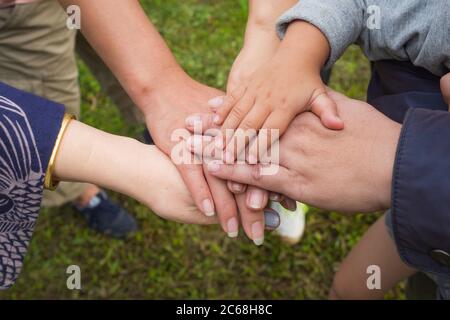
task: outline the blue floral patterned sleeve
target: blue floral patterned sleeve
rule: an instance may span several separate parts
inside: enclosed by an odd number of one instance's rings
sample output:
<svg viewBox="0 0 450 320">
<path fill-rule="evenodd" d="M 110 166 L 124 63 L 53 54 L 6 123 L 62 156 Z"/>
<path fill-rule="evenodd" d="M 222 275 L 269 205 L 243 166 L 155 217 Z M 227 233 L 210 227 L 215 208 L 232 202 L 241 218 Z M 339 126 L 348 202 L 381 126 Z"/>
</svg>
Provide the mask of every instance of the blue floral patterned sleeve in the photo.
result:
<svg viewBox="0 0 450 320">
<path fill-rule="evenodd" d="M 8 288 L 14 283 L 20 272 L 25 254 L 33 232 L 39 212 L 42 196 L 45 172 L 59 131 L 64 114 L 64 106 L 52 102 L 28 93 L 15 89 L 0 82 L 0 290 Z"/>
</svg>

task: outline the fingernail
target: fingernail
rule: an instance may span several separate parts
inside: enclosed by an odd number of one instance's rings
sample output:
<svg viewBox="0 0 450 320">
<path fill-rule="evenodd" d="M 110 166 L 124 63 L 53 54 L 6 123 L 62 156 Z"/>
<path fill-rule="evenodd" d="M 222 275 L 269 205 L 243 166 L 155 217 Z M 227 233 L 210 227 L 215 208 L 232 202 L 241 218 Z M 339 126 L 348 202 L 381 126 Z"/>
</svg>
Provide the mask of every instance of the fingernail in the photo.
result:
<svg viewBox="0 0 450 320">
<path fill-rule="evenodd" d="M 214 115 L 213 118 L 213 123 L 217 125 L 220 124 L 220 116 L 218 115 Z"/>
<path fill-rule="evenodd" d="M 230 218 L 227 223 L 227 233 L 230 238 L 236 238 L 238 235 L 238 223 L 236 218 L 234 217 L 232 218 Z"/>
<path fill-rule="evenodd" d="M 224 101 L 224 96 L 218 96 L 220 97 L 216 97 L 208 101 L 209 106 L 217 108 L 223 105 Z"/>
<path fill-rule="evenodd" d="M 266 209 L 264 210 L 265 224 L 265 228 L 268 230 L 274 230 L 279 227 L 279 226 L 281 222 L 279 214 L 274 210 L 270 209 Z"/>
<path fill-rule="evenodd" d="M 211 201 L 212 200 L 206 199 L 204 200 L 203 200 L 202 204 L 204 212 L 205 215 L 209 217 L 214 216 L 215 214 L 213 205 Z"/>
<path fill-rule="evenodd" d="M 264 231 L 262 223 L 259 221 L 252 224 L 252 235 L 253 241 L 255 245 L 260 246 L 264 243 Z"/>
<path fill-rule="evenodd" d="M 238 183 L 231 183 L 231 187 L 234 192 L 239 192 L 243 191 L 243 187 L 244 187 L 242 184 Z"/>
<path fill-rule="evenodd" d="M 250 192 L 249 203 L 250 208 L 255 209 L 261 209 L 263 205 L 263 201 L 264 201 L 262 192 L 256 191 L 257 190 Z"/>
<path fill-rule="evenodd" d="M 199 116 L 190 116 L 186 118 L 186 126 L 193 127 L 198 123 L 202 122 L 201 121 L 201 117 Z"/>
<path fill-rule="evenodd" d="M 281 195 L 272 193 L 269 195 L 269 199 L 272 201 L 276 202 L 280 202 L 281 198 Z"/>
<path fill-rule="evenodd" d="M 220 165 L 218 161 L 212 161 L 208 163 L 207 167 L 209 172 L 216 172 L 220 170 Z"/>
</svg>

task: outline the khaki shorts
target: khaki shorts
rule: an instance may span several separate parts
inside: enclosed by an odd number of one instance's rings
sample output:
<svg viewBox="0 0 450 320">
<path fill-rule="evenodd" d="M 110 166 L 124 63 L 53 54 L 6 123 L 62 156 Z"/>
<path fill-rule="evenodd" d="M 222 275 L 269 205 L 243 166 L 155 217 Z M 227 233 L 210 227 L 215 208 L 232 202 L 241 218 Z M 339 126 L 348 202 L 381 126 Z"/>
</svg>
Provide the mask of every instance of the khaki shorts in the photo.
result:
<svg viewBox="0 0 450 320">
<path fill-rule="evenodd" d="M 66 28 L 66 14 L 57 1 L 52 0 L 35 3 L 18 5 L 0 10 L 0 81 L 15 87 L 38 95 L 65 105 L 67 111 L 79 117 L 80 109 L 80 98 L 78 82 L 78 74 L 74 50 L 76 33 Z M 77 183 L 61 183 L 55 192 L 44 191 L 43 206 L 58 206 L 75 199 L 84 191 L 85 185 Z"/>
<path fill-rule="evenodd" d="M 77 32 L 66 27 L 67 16 L 63 9 L 56 0 L 47 0 L 41 2 L 22 4 L 0 9 L 0 81 L 15 87 L 38 95 L 65 105 L 66 111 L 80 117 L 80 94 L 76 61 L 75 49 L 97 77 L 102 87 L 117 105 L 124 118 L 132 123 L 143 124 L 143 117 L 113 75 L 96 54 L 82 36 L 77 36 Z M 48 191 L 44 192 L 43 206 L 59 206 L 74 200 L 83 193 L 86 185 L 79 183 L 61 183 L 56 191 L 52 192 Z"/>
</svg>

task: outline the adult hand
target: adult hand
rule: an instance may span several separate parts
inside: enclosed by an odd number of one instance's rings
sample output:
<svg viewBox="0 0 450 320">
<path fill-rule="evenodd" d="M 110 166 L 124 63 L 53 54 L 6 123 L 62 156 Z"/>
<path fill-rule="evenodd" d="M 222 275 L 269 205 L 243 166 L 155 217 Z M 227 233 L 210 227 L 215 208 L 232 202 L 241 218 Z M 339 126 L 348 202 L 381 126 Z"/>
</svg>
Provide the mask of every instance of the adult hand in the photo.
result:
<svg viewBox="0 0 450 320">
<path fill-rule="evenodd" d="M 146 116 L 148 126 L 156 143 L 166 154 L 170 154 L 171 148 L 175 143 L 169 140 L 174 129 L 184 128 L 184 121 L 188 114 L 208 111 L 201 107 L 208 100 L 223 93 L 199 84 L 189 78 L 182 70 L 168 47 L 155 28 L 150 22 L 138 1 L 119 1 L 113 7 L 107 4 L 111 1 L 105 0 L 91 1 L 85 0 L 59 0 L 65 7 L 76 3 L 84 13 L 82 23 L 82 32 L 113 72 L 130 96 Z M 208 179 L 209 187 L 200 165 L 183 165 L 178 168 L 199 209 L 207 215 L 212 215 L 217 211 L 223 227 L 232 236 L 237 235 L 237 227 L 232 217 L 237 215 L 237 209 L 232 195 L 223 188 L 223 182 L 213 177 Z M 124 22 L 111 25 L 111 20 Z M 214 206 L 212 193 L 216 202 Z M 97 32 L 102 29 L 101 35 Z"/>
<path fill-rule="evenodd" d="M 205 102 L 218 95 L 223 94 L 218 90 L 211 88 L 194 81 L 185 74 L 171 72 L 156 87 L 144 110 L 147 125 L 157 146 L 167 155 L 171 155 L 174 147 L 179 145 L 180 141 L 171 139 L 173 134 L 177 130 L 184 129 L 190 119 L 196 121 L 188 115 L 208 112 L 209 108 Z M 242 200 L 235 199 L 233 194 L 228 190 L 226 181 L 215 177 L 208 173 L 204 164 L 189 164 L 184 163 L 176 165 L 198 208 L 209 217 L 217 213 L 218 219 L 224 231 L 231 237 L 237 237 L 239 228 L 239 222 L 238 207 L 241 214 L 241 221 L 246 234 L 257 244 L 262 244 L 264 237 L 264 227 L 271 228 L 277 227 L 266 223 L 262 205 L 260 214 L 247 214 L 248 210 Z M 278 219 L 271 218 L 270 222 L 275 223 Z M 190 154 L 190 150 L 185 152 Z"/>
<path fill-rule="evenodd" d="M 163 218 L 184 223 L 207 224 L 217 223 L 217 217 L 207 217 L 198 210 L 179 173 L 169 158 L 156 147 L 143 144 L 135 140 L 106 133 L 74 120 L 70 122 L 64 135 L 56 158 L 53 176 L 56 180 L 67 181 L 77 181 L 93 183 L 129 196 L 143 203 Z"/>
<path fill-rule="evenodd" d="M 228 80 L 227 91 L 231 92 L 239 86 L 244 84 L 253 72 L 270 59 L 277 49 L 279 44 L 279 40 L 275 32 L 275 23 L 276 17 L 272 18 L 273 10 L 270 14 L 270 20 L 268 12 L 264 12 L 264 19 L 262 19 L 261 7 L 266 5 L 259 2 L 250 1 L 250 15 L 247 27 L 244 46 L 233 64 Z M 268 201 L 268 194 L 266 191 L 253 186 L 247 187 L 241 184 L 228 182 L 227 185 L 229 190 L 235 194 L 235 199 L 239 209 L 240 219 L 246 234 L 258 245 L 263 243 L 265 222 L 263 211 Z M 221 219 L 223 226 L 225 223 L 229 236 L 236 236 L 238 231 L 238 219 L 233 215 L 227 214 L 225 218 Z M 219 185 L 219 181 L 222 189 L 223 181 L 215 179 L 212 175 L 207 178 L 210 185 Z M 227 197 L 223 197 L 216 200 L 225 203 L 230 201 Z M 214 109 L 214 101 L 220 101 L 220 97 L 211 100 L 212 104 L 210 106 Z"/>
<path fill-rule="evenodd" d="M 194 81 L 183 72 L 173 70 L 165 75 L 154 89 L 143 109 L 147 125 L 156 144 L 166 155 L 170 156 L 174 147 L 179 144 L 180 140 L 172 140 L 172 136 L 176 130 L 185 128 L 187 119 L 190 114 L 210 111 L 206 102 L 217 95 L 223 94 L 218 90 L 211 88 Z M 177 167 L 198 208 L 207 216 L 212 216 L 217 212 L 222 228 L 231 236 L 236 236 L 238 228 L 238 213 L 236 203 L 232 193 L 228 190 L 225 182 L 204 172 L 202 164 L 192 163 L 179 163 Z"/>
<path fill-rule="evenodd" d="M 334 92 L 328 92 L 336 103 L 340 114 L 346 125 L 345 130 L 335 131 L 326 129 L 315 115 L 309 112 L 301 114 L 296 118 L 280 141 L 280 167 L 275 175 L 261 175 L 262 165 L 224 165 L 213 161 L 208 167 L 209 172 L 216 177 L 257 186 L 327 210 L 336 210 L 346 212 L 371 212 L 388 208 L 391 201 L 391 184 L 393 167 L 401 126 L 386 117 L 371 106 L 364 102 L 353 100 Z"/>
</svg>

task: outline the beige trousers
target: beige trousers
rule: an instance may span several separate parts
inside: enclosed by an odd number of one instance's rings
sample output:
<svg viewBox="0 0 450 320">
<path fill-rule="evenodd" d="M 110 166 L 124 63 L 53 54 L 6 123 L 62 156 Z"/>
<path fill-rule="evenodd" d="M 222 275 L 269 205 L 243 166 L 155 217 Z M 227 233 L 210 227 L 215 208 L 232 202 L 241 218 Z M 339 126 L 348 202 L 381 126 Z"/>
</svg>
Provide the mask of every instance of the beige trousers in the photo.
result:
<svg viewBox="0 0 450 320">
<path fill-rule="evenodd" d="M 82 36 L 73 30 L 69 30 L 66 26 L 67 15 L 56 0 L 45 1 L 0 9 L 0 81 L 15 87 L 38 95 L 65 105 L 66 111 L 80 117 L 80 93 L 76 60 L 75 48 L 86 64 L 90 67 L 102 86 L 119 108 L 124 117 L 129 121 L 140 124 L 143 118 L 138 110 L 109 70 L 102 62 Z M 57 190 L 53 192 L 48 191 L 44 192 L 43 206 L 59 206 L 74 200 L 81 195 L 85 187 L 83 183 L 61 183 Z"/>
</svg>

